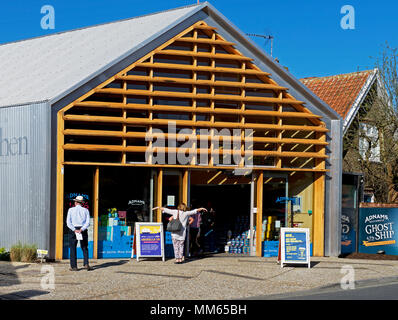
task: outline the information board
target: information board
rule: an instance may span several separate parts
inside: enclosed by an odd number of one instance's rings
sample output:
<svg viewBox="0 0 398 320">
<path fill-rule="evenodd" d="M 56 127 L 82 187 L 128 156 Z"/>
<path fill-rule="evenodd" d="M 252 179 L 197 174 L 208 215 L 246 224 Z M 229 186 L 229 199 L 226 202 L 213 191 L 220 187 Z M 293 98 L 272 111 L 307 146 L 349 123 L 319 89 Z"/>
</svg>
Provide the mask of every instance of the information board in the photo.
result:
<svg viewBox="0 0 398 320">
<path fill-rule="evenodd" d="M 310 269 L 310 253 L 309 228 L 281 228 L 280 238 L 281 244 L 281 268 L 286 264 L 307 264 Z"/>
<path fill-rule="evenodd" d="M 132 256 L 133 259 L 134 251 L 136 251 L 136 258 L 138 262 L 140 257 L 161 257 L 163 261 L 165 261 L 164 248 L 163 225 L 162 223 L 158 223 L 142 222 L 140 223 L 136 222 L 135 225 L 134 242 Z"/>
</svg>

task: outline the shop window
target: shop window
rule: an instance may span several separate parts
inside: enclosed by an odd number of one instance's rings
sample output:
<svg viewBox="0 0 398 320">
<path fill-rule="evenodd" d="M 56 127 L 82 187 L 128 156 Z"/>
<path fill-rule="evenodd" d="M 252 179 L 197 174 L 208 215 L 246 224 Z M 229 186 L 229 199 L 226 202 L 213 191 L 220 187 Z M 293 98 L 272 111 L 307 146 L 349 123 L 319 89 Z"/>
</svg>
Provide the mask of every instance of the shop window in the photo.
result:
<svg viewBox="0 0 398 320">
<path fill-rule="evenodd" d="M 150 169 L 142 168 L 126 168 L 106 167 L 100 169 L 100 174 L 98 236 L 98 258 L 130 258 L 131 256 L 135 223 L 140 222 L 149 221 L 150 217 Z M 128 154 L 127 157 L 129 161 L 133 155 Z"/>
</svg>

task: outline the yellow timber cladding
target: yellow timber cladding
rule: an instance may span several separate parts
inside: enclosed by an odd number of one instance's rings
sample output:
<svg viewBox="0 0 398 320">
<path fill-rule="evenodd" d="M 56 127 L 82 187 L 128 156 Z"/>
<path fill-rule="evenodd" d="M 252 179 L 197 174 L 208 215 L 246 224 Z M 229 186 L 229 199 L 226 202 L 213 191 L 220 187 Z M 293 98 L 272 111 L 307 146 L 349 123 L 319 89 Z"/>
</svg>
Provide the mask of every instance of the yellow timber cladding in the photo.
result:
<svg viewBox="0 0 398 320">
<path fill-rule="evenodd" d="M 217 33 L 216 29 L 203 22 L 198 22 L 58 112 L 57 193 L 57 234 L 56 257 L 62 259 L 63 193 L 63 169 L 65 165 L 95 165 L 93 207 L 95 222 L 98 215 L 98 176 L 100 166 L 133 166 L 157 168 L 157 189 L 161 190 L 163 169 L 173 167 L 183 170 L 183 200 L 187 198 L 188 170 L 196 168 L 238 169 L 251 170 L 255 173 L 258 225 L 261 225 L 263 203 L 261 194 L 264 181 L 263 170 L 284 172 L 293 175 L 300 171 L 313 173 L 313 239 L 315 255 L 323 255 L 325 167 L 327 129 L 320 116 L 312 113 L 297 100 L 288 93 L 287 88 L 278 85 L 268 73 L 262 71 L 252 63 L 252 59 L 243 55 Z M 159 162 L 159 154 L 168 159 L 170 154 L 185 155 L 190 153 L 191 157 L 179 157 L 188 161 Z M 161 192 L 157 192 L 157 205 L 162 205 Z M 230 140 L 226 143 L 220 142 L 229 134 Z M 256 253 L 261 256 L 261 244 Z M 166 141 L 175 141 L 169 146 Z M 97 231 L 94 224 L 94 239 Z"/>
</svg>

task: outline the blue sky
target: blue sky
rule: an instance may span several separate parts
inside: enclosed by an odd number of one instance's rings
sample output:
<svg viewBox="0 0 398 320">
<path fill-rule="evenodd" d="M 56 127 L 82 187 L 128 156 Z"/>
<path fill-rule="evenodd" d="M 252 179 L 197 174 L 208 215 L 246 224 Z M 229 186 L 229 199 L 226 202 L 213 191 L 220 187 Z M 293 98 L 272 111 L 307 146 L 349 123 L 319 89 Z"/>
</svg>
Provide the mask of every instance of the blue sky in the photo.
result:
<svg viewBox="0 0 398 320">
<path fill-rule="evenodd" d="M 259 0 L 214 0 L 208 1 L 243 32 L 270 35 L 274 36 L 273 56 L 278 58 L 281 64 L 287 67 L 292 74 L 299 78 L 310 76 L 323 76 L 351 72 L 373 68 L 375 58 L 380 55 L 383 46 L 387 41 L 391 47 L 398 48 L 398 20 L 396 16 L 398 9 L 398 1 L 388 0 L 369 1 L 365 0 L 283 0 L 275 1 Z M 163 1 L 147 0 L 119 0 L 115 1 L 101 0 L 15 0 L 0 2 L 0 43 L 4 43 L 92 25 L 136 16 L 196 3 L 196 0 L 167 0 Z M 40 11 L 43 5 L 52 5 L 55 10 L 55 30 L 43 30 L 40 25 L 43 15 Z M 344 15 L 339 12 L 344 5 L 351 5 L 355 10 L 355 30 L 345 30 L 341 28 L 340 22 Z M 253 38 L 257 43 L 269 53 L 270 43 L 258 38 Z"/>
</svg>

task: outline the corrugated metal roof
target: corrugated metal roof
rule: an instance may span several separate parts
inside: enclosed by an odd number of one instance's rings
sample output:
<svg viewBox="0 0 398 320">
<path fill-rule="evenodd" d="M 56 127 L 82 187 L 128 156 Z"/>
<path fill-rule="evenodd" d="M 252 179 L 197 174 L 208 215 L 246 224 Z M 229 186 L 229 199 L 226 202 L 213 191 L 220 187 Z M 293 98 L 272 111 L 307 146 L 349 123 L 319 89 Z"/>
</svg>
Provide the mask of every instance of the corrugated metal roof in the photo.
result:
<svg viewBox="0 0 398 320">
<path fill-rule="evenodd" d="M 50 35 L 6 44 L 0 46 L 0 107 L 39 101 L 51 100 L 101 70 L 131 50 L 138 47 L 161 32 L 203 7 L 203 5 L 193 5 L 143 16 Z"/>
</svg>

